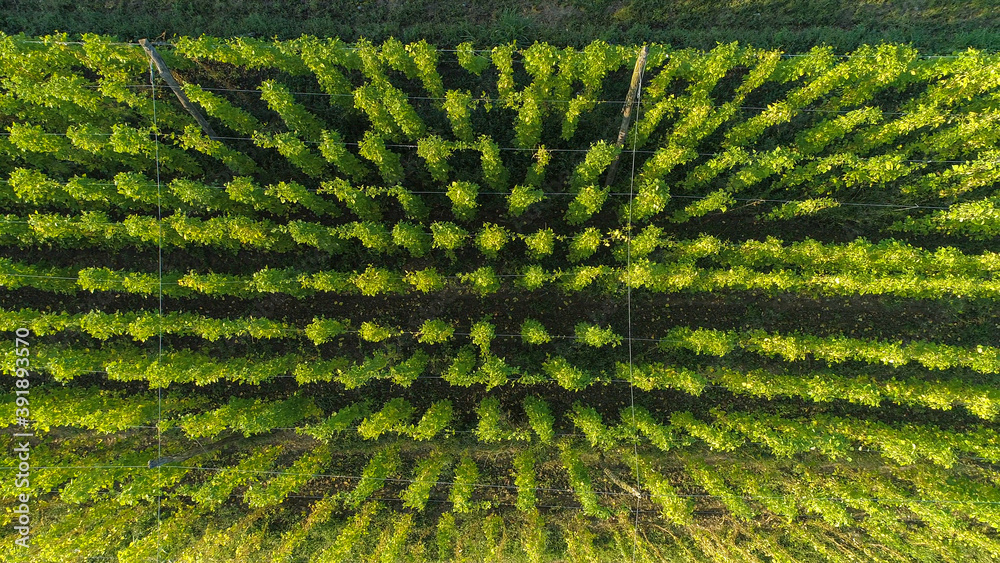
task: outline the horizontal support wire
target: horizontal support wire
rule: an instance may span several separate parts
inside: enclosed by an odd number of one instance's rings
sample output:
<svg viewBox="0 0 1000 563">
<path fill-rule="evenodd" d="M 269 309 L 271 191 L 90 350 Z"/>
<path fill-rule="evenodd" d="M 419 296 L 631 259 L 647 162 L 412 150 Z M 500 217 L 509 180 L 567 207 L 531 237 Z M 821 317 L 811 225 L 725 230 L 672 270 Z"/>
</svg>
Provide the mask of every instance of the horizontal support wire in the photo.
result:
<svg viewBox="0 0 1000 563">
<path fill-rule="evenodd" d="M 833 200 L 837 205 L 850 206 L 910 209 L 950 210 L 951 206 L 932 206 L 916 204 L 842 202 Z M 738 198 L 734 197 L 733 200 L 738 201 L 768 203 L 801 203 L 808 200 L 786 200 L 762 198 Z M 421 195 L 446 195 L 449 191 L 413 191 L 407 190 L 406 193 Z M 670 194 L 669 198 L 677 198 L 702 200 L 712 196 L 702 196 Z M 572 192 L 540 192 L 546 196 L 575 196 L 580 195 Z M 30 221 L 0 219 L 0 223 L 23 224 L 30 224 Z M 486 195 L 509 196 L 511 192 L 481 192 L 476 195 Z M 630 196 L 629 192 L 608 192 L 607 196 Z M 207 188 L 225 190 L 226 186 L 203 186 Z M 317 188 L 307 188 L 308 191 L 316 193 Z M 115 185 L 110 183 L 107 185 Z"/>
<path fill-rule="evenodd" d="M 82 469 L 99 468 L 146 468 L 146 466 L 122 466 L 110 465 L 108 466 L 61 466 L 39 467 L 35 469 L 51 469 L 74 468 Z M 996 461 L 979 456 L 975 456 L 956 453 L 955 458 L 962 460 L 967 460 L 996 463 Z M 463 430 L 449 429 L 442 431 L 442 434 L 476 434 L 479 430 Z M 586 437 L 586 433 L 572 432 L 555 432 L 553 436 L 564 437 Z M 867 448 L 860 446 L 855 451 L 881 454 L 887 451 L 874 448 Z M 295 427 L 275 427 L 270 430 L 287 431 L 298 431 L 309 426 L 299 426 Z M 155 429 L 159 426 L 151 426 L 138 425 L 122 427 L 122 430 L 135 429 Z M 747 441 L 742 443 L 748 445 L 770 447 L 768 442 Z M 441 379 L 441 376 L 423 376 L 416 379 Z M 1 466 L 0 470 L 10 470 L 19 469 L 15 466 Z M 721 385 L 706 385 L 705 388 L 729 388 Z M 629 381 L 622 379 L 606 380 L 617 383 L 623 383 Z M 289 378 L 295 376 L 277 376 L 277 378 Z M 220 470 L 225 470 L 228 468 L 216 468 Z M 556 380 L 548 380 L 549 384 Z M 93 373 L 104 373 L 102 372 L 89 372 Z"/>
<path fill-rule="evenodd" d="M 706 384 L 701 387 L 705 389 L 725 389 L 730 390 L 735 394 L 743 394 L 754 395 L 751 392 L 741 393 L 741 389 L 726 385 L 710 384 Z M 597 376 L 592 380 L 592 384 L 603 383 L 629 383 L 630 380 L 618 378 L 605 378 Z M 279 379 L 297 379 L 296 375 L 276 375 L 265 379 L 248 384 L 253 386 Z M 541 379 L 531 378 L 531 384 L 537 385 L 553 383 L 559 383 L 558 379 Z M 413 379 L 420 380 L 446 380 L 445 376 L 418 376 Z M 107 370 L 88 370 L 76 372 L 80 374 L 107 374 Z M 664 388 L 654 388 L 649 391 L 658 391 L 677 390 L 676 388 L 670 387 Z M 974 459 L 981 459 L 985 460 L 987 458 L 964 456 Z M 241 382 L 227 380 L 221 380 L 233 383 L 243 383 Z M 788 397 L 795 397 L 795 395 L 782 395 Z M 842 398 L 837 399 L 847 401 L 849 399 Z M 323 382 L 328 384 L 334 380 Z M 523 383 L 516 380 L 515 383 Z M 135 381 L 146 381 L 140 379 Z"/>
<path fill-rule="evenodd" d="M 33 467 L 33 469 L 100 469 L 133 468 L 145 469 L 149 466 L 95 465 L 87 465 L 85 466 L 49 466 Z M 559 432 L 555 432 L 552 436 L 563 437 L 586 437 L 585 433 Z M 960 455 L 956 455 L 957 458 L 966 460 L 987 461 L 991 461 L 986 458 L 974 456 Z M 872 448 L 857 447 L 856 451 L 881 454 L 885 451 Z M 441 433 L 474 434 L 478 432 L 477 430 L 448 430 Z M 304 426 L 302 427 L 276 427 L 271 430 L 290 431 L 296 431 L 302 428 L 308 428 Z M 154 429 L 154 426 L 131 426 L 124 429 Z M 748 441 L 744 444 L 759 446 L 767 446 L 767 442 L 756 442 Z M 19 467 L 13 466 L 0 466 L 0 470 L 15 470 Z M 229 468 L 215 468 L 223 471 Z"/>
<path fill-rule="evenodd" d="M 582 505 L 551 505 L 535 504 L 536 508 L 572 510 L 583 510 Z M 285 498 L 318 499 L 324 499 L 326 495 L 289 495 Z M 404 502 L 401 499 L 394 497 L 370 497 L 365 500 L 378 501 Z M 719 516 L 721 512 L 714 510 L 695 510 L 693 514 L 700 515 Z M 94 556 L 84 556 L 85 561 L 98 560 L 118 560 L 118 557 Z M 198 561 L 206 563 L 230 563 L 231 560 L 207 559 L 199 555 Z M 635 509 L 630 509 L 630 512 L 643 513 L 661 513 L 661 510 Z M 446 504 L 453 502 L 446 499 L 438 499 L 429 498 L 426 502 Z M 513 506 L 517 503 L 502 502 L 491 499 L 491 503 L 508 506 Z M 164 563 L 177 563 L 179 559 L 158 560 Z M 148 562 L 158 561 L 153 558 L 146 558 Z M 231 497 L 239 493 L 231 493 Z"/>
<path fill-rule="evenodd" d="M 82 279 L 78 277 L 48 276 L 44 275 L 19 274 L 0 274 L 0 277 L 14 277 L 23 278 L 46 279 L 77 280 Z M 522 278 L 527 277 L 527 274 L 494 274 L 495 277 L 504 278 Z M 545 274 L 551 276 L 564 276 L 577 275 L 571 272 L 556 272 Z M 219 284 L 244 284 L 249 282 L 239 281 L 218 281 L 212 283 Z M 441 276 L 446 279 L 460 279 L 462 276 L 457 275 Z M 179 284 L 175 283 L 161 283 L 158 285 L 165 286 L 175 286 Z M 150 284 L 155 286 L 156 284 Z"/>
<path fill-rule="evenodd" d="M 898 161 L 908 163 L 939 164 L 970 164 L 976 162 L 995 164 L 1000 164 L 1000 159 L 984 161 L 964 160 L 907 159 Z M 591 149 L 549 148 L 544 149 L 549 152 L 588 153 Z M 508 147 L 498 147 L 498 150 L 522 152 L 529 151 L 535 152 L 537 149 L 532 148 Z M 415 149 L 420 147 L 415 144 L 390 144 L 386 143 L 385 148 L 402 148 Z M 255 141 L 253 137 L 215 137 L 221 139 L 249 141 Z M 658 150 L 644 150 L 628 151 L 640 154 L 656 154 Z M 724 153 L 699 153 L 698 156 L 713 157 L 720 156 Z M 879 157 L 858 157 L 859 162 L 875 159 Z M 342 144 L 353 146 L 360 146 L 360 143 L 352 142 L 346 142 Z M 319 141 L 303 140 L 303 143 L 314 144 L 320 144 Z M 628 195 L 627 191 L 619 195 Z"/>
<path fill-rule="evenodd" d="M 268 470 L 259 470 L 165 464 L 157 468 L 168 469 L 226 472 L 245 474 L 268 475 L 288 475 L 361 481 L 377 481 L 388 483 L 425 484 L 451 486 L 459 485 L 492 490 L 528 490 L 540 492 L 575 494 L 575 489 L 548 487 L 520 487 L 513 485 L 482 483 L 461 483 L 453 481 L 404 479 L 400 478 L 378 478 L 344 474 L 308 473 Z M 797 501 L 808 501 L 821 500 L 838 502 L 867 501 L 890 503 L 940 503 L 986 505 L 1000 505 L 1000 501 L 873 497 L 838 497 L 783 495 L 717 495 L 702 493 L 659 495 L 642 492 L 638 495 L 630 492 L 600 491 L 594 490 L 594 494 L 610 497 L 637 497 L 651 500 L 659 498 L 737 498 L 748 500 L 793 499 Z M 93 468 L 113 468 L 148 469 L 148 466 L 94 466 Z M 42 469 L 89 468 L 87 467 L 56 466 L 33 468 Z"/>
<path fill-rule="evenodd" d="M 667 338 L 651 338 L 619 336 L 622 342 L 630 341 L 635 342 L 650 342 L 672 344 L 682 344 L 688 340 Z M 552 339 L 585 340 L 586 337 L 574 335 L 549 335 L 548 337 Z M 504 333 L 494 333 L 493 337 L 524 339 L 524 334 Z M 397 338 L 401 336 L 418 336 L 424 333 L 421 331 L 401 331 L 389 338 Z M 344 330 L 339 334 L 359 334 L 363 332 L 362 330 Z M 304 332 L 305 329 L 295 328 L 293 329 L 277 329 L 285 332 Z M 454 332 L 452 336 L 473 336 L 473 333 Z M 95 371 L 91 373 L 107 373 L 103 371 Z"/>
<path fill-rule="evenodd" d="M 949 210 L 952 206 L 934 206 L 918 204 L 848 202 L 833 200 L 838 205 L 849 206 L 911 209 Z M 750 198 L 732 197 L 735 201 L 775 203 L 785 204 L 790 203 L 801 203 L 808 200 L 789 200 L 766 198 Z M 448 190 L 424 190 L 416 191 L 406 190 L 406 193 L 424 195 L 448 195 Z M 669 194 L 670 198 L 703 200 L 713 196 L 684 195 L 680 194 Z M 580 194 L 573 192 L 540 192 L 546 196 L 576 196 Z M 479 191 L 477 195 L 511 196 L 513 192 L 501 192 Z M 605 195 L 618 197 L 633 196 L 629 192 L 610 192 Z M 206 189 L 228 190 L 226 186 L 203 185 Z M 92 182 L 92 185 L 116 186 L 115 182 Z M 10 220 L 0 219 L 0 222 L 13 223 L 29 223 L 28 221 Z M 308 191 L 316 194 L 320 188 L 304 187 Z M 394 195 L 390 193 L 377 193 L 373 195 L 388 197 Z M 0 183 L 10 184 L 9 180 L 0 179 Z M 412 148 L 415 145 L 403 145 Z M 392 188 L 381 188 L 387 190 Z"/>
<path fill-rule="evenodd" d="M 289 91 L 288 94 L 306 96 L 335 97 L 349 97 L 354 98 L 355 94 L 302 91 Z M 845 110 L 814 108 L 793 108 L 792 112 L 845 114 L 857 111 L 857 109 Z M 199 85 L 201 90 L 215 92 L 258 93 L 264 92 L 258 89 L 224 88 L 216 87 L 204 87 Z M 761 111 L 765 111 L 772 108 L 764 106 L 737 106 L 709 105 L 713 109 L 720 109 L 726 107 L 733 109 Z M 508 102 L 508 98 L 476 97 L 469 100 L 475 102 L 501 103 Z M 407 96 L 406 100 L 447 101 L 447 97 L 421 96 Z M 629 102 L 621 100 L 585 100 L 589 103 L 621 105 L 625 105 Z M 545 103 L 571 103 L 580 97 L 573 100 L 550 98 L 542 98 L 537 101 Z M 881 110 L 881 115 L 915 115 L 915 112 L 887 111 Z M 150 84 L 118 85 L 117 86 L 136 89 L 151 88 Z M 938 115 L 944 117 L 969 117 L 970 113 L 946 113 Z M 94 89 L 100 89 L 101 85 L 84 85 L 83 87 Z M 631 104 L 642 107 L 649 102 L 638 101 Z M 866 108 L 873 106 L 861 106 Z"/>
<path fill-rule="evenodd" d="M 82 41 L 56 41 L 34 40 L 20 40 L 16 43 L 55 45 L 67 46 L 72 45 L 80 46 L 94 44 Z M 468 50 L 435 48 L 435 52 L 492 54 L 493 49 L 510 45 L 504 44 L 487 49 L 474 49 Z M 965 55 L 950 54 L 946 55 L 924 55 L 918 54 L 913 57 L 918 60 L 929 59 L 951 59 L 960 58 Z M 876 59 L 879 55 L 845 54 L 834 54 L 835 58 L 848 60 L 854 58 Z M 142 45 L 137 42 L 99 42 L 98 45 L 128 46 L 138 47 Z M 176 43 L 163 41 L 155 42 L 148 43 L 158 47 L 177 47 Z M 814 56 L 810 54 L 800 54 L 778 53 L 783 58 L 796 58 Z M 346 51 L 357 51 L 361 48 L 344 45 L 336 48 Z M 518 58 L 513 61 L 519 62 Z M 372 46 L 378 48 L 377 44 Z M 704 51 L 706 54 L 711 51 Z"/>
<path fill-rule="evenodd" d="M 29 274 L 0 274 L 0 277 L 25 278 L 28 279 L 54 279 L 66 281 L 78 281 L 82 278 L 76 277 L 56 276 Z M 216 281 L 212 284 L 239 285 L 253 284 L 252 281 Z M 526 278 L 530 274 L 494 274 L 494 277 L 501 278 Z M 578 275 L 573 272 L 547 272 L 545 276 L 550 276 L 561 277 Z M 175 282 L 173 283 L 159 283 L 159 286 L 163 287 L 170 286 L 187 287 Z M 447 275 L 440 278 L 449 279 L 462 279 L 463 275 Z M 356 295 L 351 293 L 337 292 L 331 292 L 315 290 L 318 293 L 330 293 L 346 295 Z M 303 273 L 309 276 L 309 273 L 305 272 Z M 349 272 L 343 272 L 342 273 L 349 274 Z M 356 274 L 359 272 L 350 272 Z M 893 276 L 884 276 L 891 278 Z"/>
<path fill-rule="evenodd" d="M 897 162 L 932 164 L 970 164 L 978 162 L 993 164 L 1000 164 L 1000 160 L 946 160 L 924 159 L 904 159 Z M 550 148 L 546 147 L 544 151 L 551 152 L 588 153 L 592 149 Z M 497 150 L 517 152 L 538 152 L 538 148 L 510 147 L 497 147 Z M 216 136 L 212 139 L 248 141 L 255 141 L 256 139 L 252 137 L 224 136 Z M 420 147 L 415 144 L 385 143 L 385 148 L 406 148 L 415 149 Z M 656 154 L 659 149 L 654 150 L 635 150 L 636 154 Z M 69 133 L 54 133 L 44 132 L 42 136 L 57 136 L 66 137 Z M 306 144 L 322 145 L 322 141 L 299 139 Z M 700 153 L 696 155 L 710 157 L 721 156 L 725 153 Z M 111 136 L 113 133 L 86 133 L 86 135 L 97 136 Z M 880 158 L 876 157 L 858 157 L 859 162 Z M 359 142 L 343 142 L 343 145 L 360 146 Z M 11 132 L 2 132 L 0 136 L 11 136 Z M 627 191 L 619 195 L 628 195 Z"/>
</svg>

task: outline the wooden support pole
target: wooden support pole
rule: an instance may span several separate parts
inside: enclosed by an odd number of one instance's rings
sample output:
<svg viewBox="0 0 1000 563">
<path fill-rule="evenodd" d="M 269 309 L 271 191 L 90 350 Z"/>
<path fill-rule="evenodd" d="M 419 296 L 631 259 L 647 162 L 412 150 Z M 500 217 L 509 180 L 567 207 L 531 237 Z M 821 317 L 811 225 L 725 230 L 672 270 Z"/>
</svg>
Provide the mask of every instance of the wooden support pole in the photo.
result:
<svg viewBox="0 0 1000 563">
<path fill-rule="evenodd" d="M 146 39 L 140 39 L 139 42 L 148 55 L 160 74 L 174 93 L 182 105 L 195 119 L 209 138 L 214 139 L 219 136 L 214 131 L 209 123 L 202 115 L 194 104 L 187 97 L 173 76 L 166 64 L 151 43 Z"/>
<path fill-rule="evenodd" d="M 640 78 L 644 70 L 648 54 L 648 46 L 644 45 L 638 56 L 634 69 L 631 81 L 630 88 L 628 92 L 623 110 L 623 117 L 616 144 L 617 148 L 623 148 L 632 116 L 633 100 L 637 95 Z M 609 168 L 605 183 L 605 187 L 610 186 L 615 180 L 619 157 L 616 157 Z"/>
</svg>

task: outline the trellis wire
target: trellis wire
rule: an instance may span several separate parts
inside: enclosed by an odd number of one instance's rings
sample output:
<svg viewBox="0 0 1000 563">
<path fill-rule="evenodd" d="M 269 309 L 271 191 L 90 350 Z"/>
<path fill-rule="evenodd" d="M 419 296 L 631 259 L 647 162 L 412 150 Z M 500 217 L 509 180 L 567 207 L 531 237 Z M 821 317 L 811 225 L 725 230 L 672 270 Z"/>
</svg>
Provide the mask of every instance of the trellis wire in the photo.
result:
<svg viewBox="0 0 1000 563">
<path fill-rule="evenodd" d="M 503 490 L 530 490 L 540 492 L 574 494 L 577 490 L 570 488 L 544 487 L 520 487 L 513 485 L 490 483 L 459 483 L 455 481 L 368 477 L 361 475 L 325 473 L 303 473 L 280 470 L 265 470 L 239 469 L 232 467 L 223 467 L 165 464 L 162 468 L 190 471 L 210 471 L 279 476 L 287 475 L 360 481 L 367 480 L 388 483 L 415 484 L 428 484 L 450 486 L 460 484 L 482 489 Z M 838 502 L 865 501 L 901 503 L 939 503 L 985 505 L 1000 505 L 1000 501 L 937 499 L 922 498 L 858 497 L 803 496 L 793 495 L 717 495 L 706 493 L 678 493 L 667 495 L 660 495 L 642 492 L 639 497 L 644 499 L 669 498 L 740 498 L 746 500 L 781 499 L 794 499 L 798 501 L 823 500 Z M 631 492 L 602 491 L 594 490 L 595 494 L 608 497 L 638 496 Z M 148 469 L 147 466 L 80 466 L 74 468 L 113 468 Z M 40 467 L 36 469 L 63 469 L 72 467 L 54 466 L 52 467 Z"/>
<path fill-rule="evenodd" d="M 53 45 L 86 45 L 89 43 L 82 41 L 21 40 L 20 43 Z M 469 52 L 484 54 L 491 54 L 495 48 L 508 45 L 497 45 L 487 49 L 475 49 L 467 50 L 436 48 L 436 52 L 446 52 L 450 53 Z M 914 58 L 918 60 L 929 59 L 953 59 L 962 57 L 958 54 L 940 55 L 922 55 L 918 54 Z M 841 59 L 862 58 L 874 59 L 877 55 L 863 55 L 847 53 L 833 56 Z M 152 46 L 176 48 L 177 44 L 167 41 L 149 42 Z M 129 46 L 136 47 L 141 45 L 137 42 L 108 42 L 101 45 Z M 794 58 L 811 56 L 807 53 L 799 54 L 779 53 L 782 58 Z M 358 51 L 359 47 L 347 46 L 341 46 L 337 48 L 347 51 Z M 512 58 L 516 62 L 520 62 L 520 59 Z"/>
</svg>

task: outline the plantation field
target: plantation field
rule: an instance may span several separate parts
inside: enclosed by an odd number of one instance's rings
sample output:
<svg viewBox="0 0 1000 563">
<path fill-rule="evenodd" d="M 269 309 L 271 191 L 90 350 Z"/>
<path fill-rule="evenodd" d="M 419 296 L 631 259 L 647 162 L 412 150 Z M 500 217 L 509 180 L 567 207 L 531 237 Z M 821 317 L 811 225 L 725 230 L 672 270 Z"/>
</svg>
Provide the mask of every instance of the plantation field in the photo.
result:
<svg viewBox="0 0 1000 563">
<path fill-rule="evenodd" d="M 179 85 L 175 93 L 141 45 L 95 35 L 33 38 L 0 34 L 0 310 L 3 394 L 3 561 L 651 561 L 734 562 L 991 561 L 999 557 L 1000 374 L 998 161 L 1000 56 L 974 50 L 934 57 L 897 43 L 788 53 L 727 42 L 707 51 L 662 45 L 432 45 L 426 41 L 185 37 L 154 45 Z M 20 504 L 31 507 L 30 548 L 15 544 Z M 19 446 L 30 431 L 30 480 L 18 482 Z"/>
</svg>

